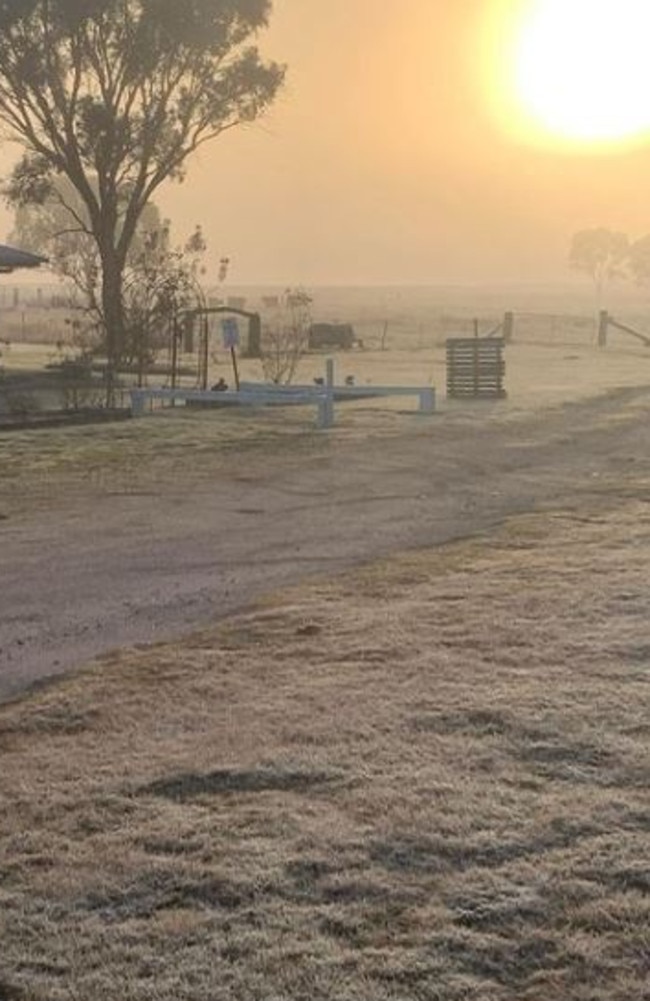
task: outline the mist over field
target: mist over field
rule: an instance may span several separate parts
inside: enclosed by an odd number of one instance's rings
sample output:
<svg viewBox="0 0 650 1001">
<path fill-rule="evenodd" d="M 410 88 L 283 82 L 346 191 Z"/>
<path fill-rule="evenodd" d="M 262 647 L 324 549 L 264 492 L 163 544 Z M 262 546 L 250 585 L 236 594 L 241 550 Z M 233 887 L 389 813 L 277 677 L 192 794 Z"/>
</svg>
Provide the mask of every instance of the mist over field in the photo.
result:
<svg viewBox="0 0 650 1001">
<path fill-rule="evenodd" d="M 0 1001 L 647 1001 L 650 970 L 650 727 L 650 216 L 644 209 L 650 163 L 649 14 L 647 0 L 187 0 L 156 4 L 143 0 L 0 2 Z"/>
<path fill-rule="evenodd" d="M 571 280 L 567 259 L 571 234 L 588 226 L 604 226 L 640 237 L 648 228 L 637 193 L 646 189 L 648 145 L 607 147 L 593 155 L 570 146 L 532 145 L 494 114 L 489 101 L 492 77 L 508 64 L 508 32 L 491 25 L 492 13 L 527 6 L 524 0 L 480 0 L 476 3 L 453 3 L 448 0 L 384 0 L 370 12 L 366 0 L 332 0 L 322 9 L 301 0 L 277 0 L 268 29 L 257 40 L 264 53 L 289 66 L 285 85 L 265 118 L 234 132 L 201 149 L 188 165 L 186 182 L 164 184 L 157 199 L 181 240 L 200 222 L 208 240 L 209 283 L 215 280 L 220 256 L 232 259 L 231 280 L 237 284 L 307 285 L 353 285 L 539 282 Z M 6 173 L 21 151 L 8 142 L 0 150 L 0 169 Z M 0 232 L 10 233 L 12 216 L 5 208 L 0 219 Z M 608 92 L 626 74 L 611 72 Z M 576 53 L 586 58 L 595 49 L 581 44 Z M 593 99 L 604 103 L 598 88 Z"/>
</svg>

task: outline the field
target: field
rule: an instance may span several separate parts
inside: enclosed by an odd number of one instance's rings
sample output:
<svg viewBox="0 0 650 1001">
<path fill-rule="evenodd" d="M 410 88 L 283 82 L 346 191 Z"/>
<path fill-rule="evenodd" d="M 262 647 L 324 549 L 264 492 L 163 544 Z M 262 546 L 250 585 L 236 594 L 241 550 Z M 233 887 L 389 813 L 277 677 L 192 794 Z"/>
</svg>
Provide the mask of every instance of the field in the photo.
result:
<svg viewBox="0 0 650 1001">
<path fill-rule="evenodd" d="M 532 341 L 508 349 L 507 401 L 477 407 L 443 400 L 437 417 L 420 418 L 403 402 L 341 406 L 333 432 L 315 434 L 312 413 L 163 413 L 118 426 L 0 436 L 0 523 L 3 569 L 0 737 L 0 1001 L 550 1001 L 647 1001 L 650 975 L 649 758 L 650 474 L 647 439 L 649 352 L 632 344 L 598 353 L 591 344 Z M 363 383 L 445 384 L 442 348 L 419 338 L 412 312 L 407 340 L 338 357 L 338 371 Z M 322 357 L 305 360 L 303 378 L 321 374 Z M 40 676 L 50 684 L 24 692 Z"/>
<path fill-rule="evenodd" d="M 648 890 L 648 649 L 650 514 L 647 504 L 631 501 L 614 511 L 563 512 L 512 521 L 491 537 L 390 561 L 335 581 L 312 585 L 177 644 L 105 658 L 98 667 L 0 712 L 3 814 L 0 865 L 3 997 L 38 999 L 369 999 L 573 999 L 637 1001 L 647 998 L 650 949 Z"/>
<path fill-rule="evenodd" d="M 339 378 L 349 375 L 361 383 L 435 383 L 440 389 L 444 384 L 444 343 L 449 336 L 471 336 L 476 327 L 483 336 L 496 330 L 508 309 L 514 313 L 516 346 L 527 349 L 525 358 L 543 380 L 529 379 L 526 363 L 513 366 L 514 379 L 509 377 L 510 396 L 535 395 L 541 404 L 554 381 L 562 399 L 568 385 L 575 384 L 577 394 L 626 383 L 635 376 L 635 357 L 644 372 L 650 367 L 650 351 L 627 333 L 610 330 L 610 349 L 599 357 L 596 347 L 596 304 L 588 281 L 565 286 L 458 287 L 319 288 L 313 292 L 312 316 L 315 321 L 352 323 L 360 348 L 340 354 Z M 45 382 L 41 381 L 44 367 L 74 356 L 67 308 L 38 305 L 35 286 L 22 292 L 18 307 L 7 306 L 16 290 L 6 289 L 0 301 L 0 410 L 31 402 L 35 410 L 61 407 L 66 392 L 51 373 Z M 611 287 L 606 304 L 611 313 L 643 334 L 650 335 L 650 313 L 643 290 L 623 285 Z M 210 347 L 209 386 L 221 378 L 234 385 L 229 353 L 222 351 L 219 318 L 213 318 Z M 236 301 L 261 314 L 263 323 L 274 322 L 275 311 L 266 306 L 268 293 L 281 290 L 262 288 L 229 288 Z M 298 378 L 307 381 L 323 375 L 323 355 L 306 356 L 299 368 Z M 183 384 L 195 385 L 198 360 L 197 353 L 179 356 Z M 80 405 L 94 405 L 102 398 L 98 373 L 90 386 L 75 393 Z M 160 350 L 156 364 L 159 373 L 148 376 L 149 385 L 165 384 L 170 351 Z M 260 362 L 242 362 L 242 378 L 259 381 L 263 376 Z M 125 375 L 122 402 L 128 404 L 126 391 L 135 377 Z M 207 290 L 208 299 L 217 294 L 225 297 L 222 289 Z M 42 302 L 48 301 L 48 289 L 43 290 Z M 240 321 L 245 344 L 245 320 Z"/>
</svg>

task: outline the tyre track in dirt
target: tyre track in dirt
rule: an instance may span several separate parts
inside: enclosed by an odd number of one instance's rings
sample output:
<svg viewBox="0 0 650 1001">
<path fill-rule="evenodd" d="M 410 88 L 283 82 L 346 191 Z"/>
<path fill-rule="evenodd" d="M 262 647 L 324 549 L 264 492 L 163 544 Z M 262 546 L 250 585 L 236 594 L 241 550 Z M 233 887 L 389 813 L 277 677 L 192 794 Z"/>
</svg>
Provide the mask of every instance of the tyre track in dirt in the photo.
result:
<svg viewBox="0 0 650 1001">
<path fill-rule="evenodd" d="M 33 684 L 63 673 L 117 647 L 165 640 L 246 607 L 274 589 L 325 573 L 329 574 L 406 549 L 429 547 L 488 530 L 508 517 L 542 508 L 573 509 L 617 502 L 618 484 L 631 477 L 641 485 L 650 474 L 647 441 L 648 404 L 645 391 L 626 390 L 522 420 L 485 423 L 442 418 L 399 436 L 355 442 L 332 439 L 328 447 L 284 468 L 281 455 L 265 463 L 264 453 L 250 456 L 251 475 L 193 483 L 161 485 L 160 493 L 108 494 L 87 513 L 80 498 L 71 508 L 55 502 L 54 508 L 3 521 L 0 563 L 0 699 L 15 696 Z"/>
</svg>

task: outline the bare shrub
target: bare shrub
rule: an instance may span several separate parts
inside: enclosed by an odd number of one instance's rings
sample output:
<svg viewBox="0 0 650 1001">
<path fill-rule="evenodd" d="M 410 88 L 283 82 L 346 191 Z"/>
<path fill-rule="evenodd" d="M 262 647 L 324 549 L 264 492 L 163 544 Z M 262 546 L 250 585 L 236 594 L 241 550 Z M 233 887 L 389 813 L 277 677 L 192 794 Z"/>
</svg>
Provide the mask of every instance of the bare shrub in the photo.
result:
<svg viewBox="0 0 650 1001">
<path fill-rule="evenodd" d="M 302 289 L 287 289 L 285 293 L 279 300 L 273 317 L 265 326 L 262 337 L 261 360 L 265 378 L 275 384 L 288 384 L 292 382 L 300 361 L 308 346 L 309 330 L 311 323 L 311 310 L 312 298 Z"/>
</svg>

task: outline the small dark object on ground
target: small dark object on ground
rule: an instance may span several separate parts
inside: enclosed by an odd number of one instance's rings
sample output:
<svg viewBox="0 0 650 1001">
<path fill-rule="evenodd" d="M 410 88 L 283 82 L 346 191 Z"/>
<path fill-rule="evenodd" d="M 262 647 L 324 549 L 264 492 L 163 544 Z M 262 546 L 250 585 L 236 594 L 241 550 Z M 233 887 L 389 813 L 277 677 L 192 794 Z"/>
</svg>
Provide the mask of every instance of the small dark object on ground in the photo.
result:
<svg viewBox="0 0 650 1001">
<path fill-rule="evenodd" d="M 223 392 L 228 390 L 228 385 L 221 376 L 218 381 L 211 387 L 211 391 L 216 392 Z"/>
<path fill-rule="evenodd" d="M 318 635 L 322 632 L 322 628 L 315 624 L 308 624 L 298 628 L 296 631 L 297 635 L 305 637 L 310 637 Z"/>
</svg>

